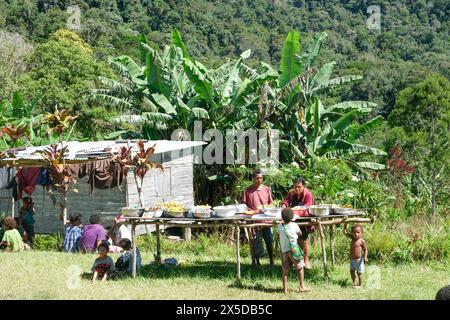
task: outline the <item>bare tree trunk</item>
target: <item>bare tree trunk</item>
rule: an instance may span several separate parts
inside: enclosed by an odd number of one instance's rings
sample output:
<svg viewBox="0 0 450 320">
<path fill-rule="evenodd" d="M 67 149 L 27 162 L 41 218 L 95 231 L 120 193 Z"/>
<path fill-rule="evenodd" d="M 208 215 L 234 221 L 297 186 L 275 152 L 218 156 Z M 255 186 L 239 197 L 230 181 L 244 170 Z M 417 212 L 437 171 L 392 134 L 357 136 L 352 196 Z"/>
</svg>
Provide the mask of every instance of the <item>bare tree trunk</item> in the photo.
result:
<svg viewBox="0 0 450 320">
<path fill-rule="evenodd" d="M 136 172 L 134 169 L 134 176 L 137 188 L 139 199 L 139 204 L 142 209 L 145 205 L 143 196 L 142 191 L 143 181 L 143 177 L 142 179 L 137 177 Z M 138 180 L 140 180 L 140 184 L 139 182 Z"/>
</svg>

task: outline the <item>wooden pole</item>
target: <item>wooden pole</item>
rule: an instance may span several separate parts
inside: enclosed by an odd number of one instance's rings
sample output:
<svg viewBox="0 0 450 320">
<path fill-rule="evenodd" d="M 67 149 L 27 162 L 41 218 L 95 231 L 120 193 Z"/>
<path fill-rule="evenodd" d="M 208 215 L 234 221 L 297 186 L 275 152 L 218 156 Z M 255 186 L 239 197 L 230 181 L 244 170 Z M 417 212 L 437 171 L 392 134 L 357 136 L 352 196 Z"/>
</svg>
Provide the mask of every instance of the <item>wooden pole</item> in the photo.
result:
<svg viewBox="0 0 450 320">
<path fill-rule="evenodd" d="M 239 284 L 241 281 L 241 274 L 240 255 L 240 229 L 238 223 L 236 223 L 236 228 L 235 226 L 236 232 L 236 252 L 237 266 L 236 279 Z"/>
<path fill-rule="evenodd" d="M 334 268 L 335 263 L 335 259 L 334 244 L 334 225 L 330 225 L 330 245 L 331 263 Z"/>
<path fill-rule="evenodd" d="M 252 266 L 255 266 L 256 264 L 256 260 L 254 252 L 253 234 L 253 228 L 245 228 L 245 230 L 247 230 L 249 237 L 249 248 L 251 256 L 252 262 Z"/>
<path fill-rule="evenodd" d="M 11 213 L 13 219 L 15 215 L 15 201 L 13 196 L 11 198 L 12 200 L 12 202 Z"/>
<path fill-rule="evenodd" d="M 136 225 L 133 221 L 132 226 L 131 234 L 132 238 L 133 258 L 132 265 L 132 275 L 134 279 L 136 276 L 137 259 L 136 258 Z"/>
<path fill-rule="evenodd" d="M 160 236 L 160 225 L 158 224 L 156 224 L 156 235 L 157 247 L 156 262 L 158 265 L 161 261 L 161 253 Z"/>
<path fill-rule="evenodd" d="M 324 237 L 323 228 L 320 221 L 317 222 L 317 227 L 318 227 L 321 245 L 323 262 L 324 276 L 324 277 L 326 281 L 328 277 L 327 270 L 326 252 L 325 245 L 325 241 Z"/>
</svg>

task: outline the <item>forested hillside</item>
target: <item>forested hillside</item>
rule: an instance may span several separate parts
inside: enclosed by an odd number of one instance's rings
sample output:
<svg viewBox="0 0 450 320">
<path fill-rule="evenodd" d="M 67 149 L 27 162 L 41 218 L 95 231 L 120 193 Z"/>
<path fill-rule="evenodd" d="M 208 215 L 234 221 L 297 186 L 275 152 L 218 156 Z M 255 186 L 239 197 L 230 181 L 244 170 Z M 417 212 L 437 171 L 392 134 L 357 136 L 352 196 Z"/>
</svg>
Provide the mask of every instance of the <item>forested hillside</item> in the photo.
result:
<svg viewBox="0 0 450 320">
<path fill-rule="evenodd" d="M 381 10 L 381 30 L 369 29 L 366 24 L 369 15 L 367 9 L 372 1 L 361 1 L 251 0 L 179 0 L 150 0 L 110 1 L 94 0 L 90 1 L 66 0 L 1 0 L 0 5 L 0 30 L 19 33 L 25 37 L 25 41 L 35 46 L 40 43 L 45 43 L 53 32 L 64 27 L 70 15 L 66 9 L 71 5 L 78 5 L 81 9 L 81 29 L 76 32 L 93 48 L 94 57 L 98 61 L 105 61 L 107 55 L 129 55 L 136 58 L 139 54 L 139 47 L 136 43 L 136 34 L 141 33 L 146 35 L 152 47 L 162 47 L 170 42 L 170 32 L 175 28 L 180 30 L 190 54 L 210 67 L 217 66 L 227 57 L 235 57 L 251 47 L 252 53 L 249 64 L 257 68 L 261 60 L 277 67 L 280 60 L 282 44 L 287 33 L 292 30 L 300 31 L 302 46 L 306 46 L 314 34 L 323 31 L 328 32 L 328 38 L 319 57 L 319 61 L 337 61 L 335 70 L 339 74 L 360 74 L 365 76 L 362 81 L 339 92 L 342 99 L 369 100 L 379 104 L 378 111 L 386 116 L 393 106 L 397 93 L 407 86 L 424 79 L 427 74 L 438 72 L 450 78 L 449 2 L 444 0 L 430 1 L 376 1 Z M 0 99 L 7 96 L 6 87 L 2 85 Z M 12 87 L 20 90 L 20 83 Z"/>
</svg>

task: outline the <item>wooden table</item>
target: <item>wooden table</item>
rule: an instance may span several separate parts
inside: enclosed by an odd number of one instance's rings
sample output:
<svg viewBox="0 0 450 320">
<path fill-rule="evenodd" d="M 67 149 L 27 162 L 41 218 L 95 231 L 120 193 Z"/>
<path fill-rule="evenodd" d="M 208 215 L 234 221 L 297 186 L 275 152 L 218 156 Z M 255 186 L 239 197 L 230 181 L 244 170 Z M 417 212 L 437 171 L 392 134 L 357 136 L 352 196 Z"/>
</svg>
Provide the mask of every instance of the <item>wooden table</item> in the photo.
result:
<svg viewBox="0 0 450 320">
<path fill-rule="evenodd" d="M 268 226 L 276 226 L 281 219 L 269 217 L 262 217 L 257 219 L 247 216 L 241 215 L 237 215 L 229 218 L 206 218 L 202 219 L 192 218 L 155 218 L 125 217 L 125 224 L 130 224 L 131 228 L 133 255 L 132 275 L 136 278 L 136 225 L 154 224 L 156 228 L 157 251 L 156 256 L 156 262 L 161 260 L 160 230 L 160 225 L 183 228 L 200 228 L 229 227 L 234 228 L 235 232 L 236 258 L 236 279 L 239 283 L 241 279 L 240 246 L 240 228 L 252 228 Z M 323 266 L 324 278 L 328 278 L 328 269 L 326 253 L 326 248 L 324 231 L 325 227 L 329 226 L 331 262 L 333 266 L 335 262 L 334 251 L 334 225 L 346 223 L 363 223 L 374 222 L 368 218 L 363 218 L 365 212 L 356 212 L 348 215 L 338 215 L 298 217 L 294 222 L 301 226 L 315 226 L 319 235 L 321 246 Z M 273 223 L 266 223 L 270 221 Z"/>
</svg>

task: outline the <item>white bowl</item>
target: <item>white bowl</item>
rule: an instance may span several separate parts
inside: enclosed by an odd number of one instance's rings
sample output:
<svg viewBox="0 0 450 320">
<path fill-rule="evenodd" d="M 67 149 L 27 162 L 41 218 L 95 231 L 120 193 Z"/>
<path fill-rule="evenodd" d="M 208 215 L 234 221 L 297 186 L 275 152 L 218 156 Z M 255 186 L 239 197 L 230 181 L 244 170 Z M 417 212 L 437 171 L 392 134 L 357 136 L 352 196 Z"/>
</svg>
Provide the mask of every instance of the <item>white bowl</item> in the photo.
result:
<svg viewBox="0 0 450 320">
<path fill-rule="evenodd" d="M 280 217 L 281 219 L 281 213 L 283 209 L 284 208 L 263 208 L 263 210 L 264 214 L 268 215 L 272 217 Z"/>
<path fill-rule="evenodd" d="M 215 211 L 217 217 L 224 218 L 234 216 L 236 213 L 236 208 L 232 206 L 217 206 L 212 209 Z"/>
<path fill-rule="evenodd" d="M 121 209 L 121 211 L 124 216 L 135 217 L 140 217 L 144 210 L 143 209 L 135 208 L 131 208 L 125 207 Z"/>
<path fill-rule="evenodd" d="M 325 216 L 329 215 L 330 211 L 330 206 L 326 205 L 313 205 L 308 207 L 310 214 L 316 216 Z"/>
<path fill-rule="evenodd" d="M 153 215 L 154 218 L 158 218 L 162 217 L 163 213 L 163 210 L 162 209 L 158 209 L 160 210 L 156 210 L 154 213 L 154 217 Z"/>
<path fill-rule="evenodd" d="M 334 213 L 337 214 L 346 214 L 355 212 L 355 209 L 351 208 L 337 208 L 333 209 Z"/>
</svg>

